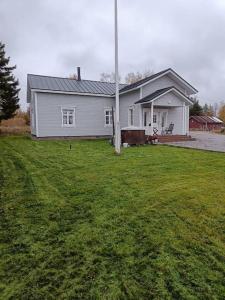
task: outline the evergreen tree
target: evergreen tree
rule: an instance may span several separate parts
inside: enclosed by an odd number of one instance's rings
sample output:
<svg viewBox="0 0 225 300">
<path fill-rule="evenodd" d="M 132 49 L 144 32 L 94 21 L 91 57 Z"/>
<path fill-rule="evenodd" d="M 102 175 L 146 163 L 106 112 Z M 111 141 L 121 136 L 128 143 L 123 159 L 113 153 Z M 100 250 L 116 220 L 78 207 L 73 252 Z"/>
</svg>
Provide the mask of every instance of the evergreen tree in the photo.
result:
<svg viewBox="0 0 225 300">
<path fill-rule="evenodd" d="M 201 105 L 200 105 L 198 100 L 194 100 L 194 102 L 190 109 L 190 113 L 191 117 L 193 115 L 201 115 L 203 114 L 203 110 Z"/>
<path fill-rule="evenodd" d="M 12 71 L 17 67 L 15 66 L 8 66 L 10 59 L 10 58 L 5 57 L 5 46 L 1 41 L 0 44 L 0 122 L 4 119 L 8 119 L 14 116 L 15 111 L 19 108 L 19 103 L 18 105 L 19 99 L 18 94 L 20 89 L 18 88 L 19 82 L 15 78 L 12 73 Z"/>
<path fill-rule="evenodd" d="M 214 116 L 215 112 L 214 114 L 214 109 L 212 105 L 211 104 L 209 105 L 206 103 L 203 107 L 203 114 L 207 116 Z"/>
</svg>

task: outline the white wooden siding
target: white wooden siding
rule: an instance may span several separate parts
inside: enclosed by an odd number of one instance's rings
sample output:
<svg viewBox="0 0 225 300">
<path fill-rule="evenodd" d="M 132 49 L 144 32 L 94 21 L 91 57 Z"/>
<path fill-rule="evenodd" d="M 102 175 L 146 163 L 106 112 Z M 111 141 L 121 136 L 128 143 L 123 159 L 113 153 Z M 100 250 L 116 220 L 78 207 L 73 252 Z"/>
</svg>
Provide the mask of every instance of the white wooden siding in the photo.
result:
<svg viewBox="0 0 225 300">
<path fill-rule="evenodd" d="M 113 98 L 96 97 L 90 96 L 68 95 L 59 94 L 41 93 L 37 93 L 38 117 L 38 125 L 39 137 L 56 136 L 107 136 L 112 135 L 112 127 L 105 127 L 105 123 L 104 112 L 105 108 L 112 107 L 114 101 Z M 67 107 L 76 107 L 76 127 L 62 127 L 62 116 L 61 109 L 62 107 L 66 108 Z"/>
<path fill-rule="evenodd" d="M 162 89 L 168 87 L 174 86 L 182 92 L 184 93 L 185 91 L 183 87 L 182 87 L 174 81 L 167 75 L 166 75 L 162 77 L 153 81 L 146 85 L 142 87 L 142 97 L 144 97 L 156 91 L 157 90 Z"/>
<path fill-rule="evenodd" d="M 121 128 L 126 127 L 129 125 L 128 122 L 128 110 L 130 107 L 134 105 L 134 120 L 134 126 L 140 126 L 140 107 L 139 105 L 135 105 L 134 104 L 135 102 L 139 100 L 140 92 L 138 91 L 132 91 L 134 92 L 127 93 L 120 96 L 120 122 Z"/>
</svg>

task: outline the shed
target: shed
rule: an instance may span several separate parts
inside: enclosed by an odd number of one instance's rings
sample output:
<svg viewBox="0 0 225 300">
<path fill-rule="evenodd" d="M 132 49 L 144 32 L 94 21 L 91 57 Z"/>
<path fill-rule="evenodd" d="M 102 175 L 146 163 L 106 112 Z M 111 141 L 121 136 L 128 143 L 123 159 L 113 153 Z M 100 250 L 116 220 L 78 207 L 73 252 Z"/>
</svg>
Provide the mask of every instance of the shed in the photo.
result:
<svg viewBox="0 0 225 300">
<path fill-rule="evenodd" d="M 223 127 L 224 127 L 224 122 L 218 118 L 217 117 L 203 116 L 190 116 L 189 121 L 189 126 L 190 130 L 200 130 L 204 131 L 219 130 Z"/>
</svg>

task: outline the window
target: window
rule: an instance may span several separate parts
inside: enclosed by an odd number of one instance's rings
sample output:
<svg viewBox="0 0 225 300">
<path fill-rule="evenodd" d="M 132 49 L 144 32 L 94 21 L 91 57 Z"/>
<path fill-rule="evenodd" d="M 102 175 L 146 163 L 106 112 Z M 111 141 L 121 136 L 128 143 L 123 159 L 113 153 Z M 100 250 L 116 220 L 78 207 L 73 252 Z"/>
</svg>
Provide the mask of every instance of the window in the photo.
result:
<svg viewBox="0 0 225 300">
<path fill-rule="evenodd" d="M 128 113 L 128 126 L 134 126 L 134 108 L 132 107 L 133 108 L 129 108 Z"/>
<path fill-rule="evenodd" d="M 144 115 L 144 125 L 146 128 L 147 124 L 147 112 L 145 110 Z"/>
<path fill-rule="evenodd" d="M 112 110 L 110 109 L 105 109 L 105 126 L 112 126 L 113 122 L 112 114 Z"/>
<path fill-rule="evenodd" d="M 157 123 L 157 115 L 155 113 L 153 116 L 153 123 Z"/>
<path fill-rule="evenodd" d="M 62 111 L 62 126 L 65 127 L 74 127 L 75 125 L 75 110 L 74 108 L 70 109 L 63 108 Z"/>
</svg>

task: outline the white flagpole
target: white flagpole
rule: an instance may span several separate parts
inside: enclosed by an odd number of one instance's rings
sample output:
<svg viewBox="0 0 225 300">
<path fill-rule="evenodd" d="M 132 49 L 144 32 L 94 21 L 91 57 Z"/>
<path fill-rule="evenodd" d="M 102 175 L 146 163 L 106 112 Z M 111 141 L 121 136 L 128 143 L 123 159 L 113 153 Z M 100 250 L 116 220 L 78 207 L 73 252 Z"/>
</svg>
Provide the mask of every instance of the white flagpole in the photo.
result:
<svg viewBox="0 0 225 300">
<path fill-rule="evenodd" d="M 121 154 L 120 153 L 121 135 L 120 130 L 119 111 L 119 80 L 118 61 L 118 30 L 117 11 L 117 0 L 115 0 L 115 85 L 116 89 L 115 94 L 116 101 L 115 108 L 115 151 L 117 154 Z"/>
</svg>

